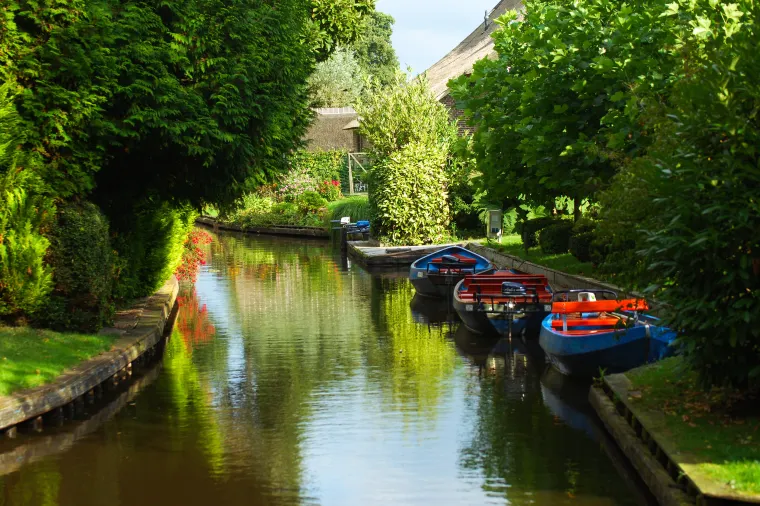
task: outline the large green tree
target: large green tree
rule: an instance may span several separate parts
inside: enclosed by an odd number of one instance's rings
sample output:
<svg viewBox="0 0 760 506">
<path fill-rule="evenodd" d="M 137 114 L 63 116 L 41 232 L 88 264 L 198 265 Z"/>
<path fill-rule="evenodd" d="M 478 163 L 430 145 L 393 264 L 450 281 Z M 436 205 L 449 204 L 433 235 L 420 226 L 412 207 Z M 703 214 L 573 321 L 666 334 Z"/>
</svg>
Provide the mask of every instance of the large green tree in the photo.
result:
<svg viewBox="0 0 760 506">
<path fill-rule="evenodd" d="M 311 98 L 317 107 L 343 107 L 352 105 L 362 92 L 364 80 L 364 74 L 356 58 L 353 50 L 346 48 L 338 48 L 326 61 L 318 63 L 315 72 L 309 77 L 309 89 Z"/>
<path fill-rule="evenodd" d="M 395 75 L 399 68 L 399 62 L 391 40 L 393 25 L 395 21 L 393 17 L 381 12 L 376 11 L 366 18 L 364 30 L 361 36 L 352 45 L 359 63 L 365 74 L 374 77 L 383 85 L 391 85 L 394 81 Z"/>
<path fill-rule="evenodd" d="M 581 201 L 595 196 L 615 173 L 620 158 L 634 154 L 648 140 L 637 122 L 643 98 L 640 94 L 643 88 L 661 90 L 667 87 L 668 55 L 661 52 L 661 48 L 673 42 L 671 34 L 657 27 L 659 11 L 650 7 L 658 1 L 642 1 L 636 6 L 601 0 L 567 2 L 555 0 L 528 0 L 522 20 L 512 11 L 497 21 L 503 26 L 493 35 L 499 58 L 478 61 L 471 76 L 463 76 L 451 84 L 453 94 L 476 128 L 472 147 L 482 174 L 482 185 L 491 200 L 514 205 L 519 202 L 552 206 L 557 197 L 566 196 Z"/>
</svg>

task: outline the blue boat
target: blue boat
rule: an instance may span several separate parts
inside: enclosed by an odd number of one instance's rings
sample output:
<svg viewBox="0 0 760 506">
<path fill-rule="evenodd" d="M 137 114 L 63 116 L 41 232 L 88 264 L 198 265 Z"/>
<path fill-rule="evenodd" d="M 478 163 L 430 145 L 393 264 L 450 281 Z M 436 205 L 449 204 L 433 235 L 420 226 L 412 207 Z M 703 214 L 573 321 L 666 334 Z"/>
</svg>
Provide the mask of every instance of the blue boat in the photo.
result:
<svg viewBox="0 0 760 506">
<path fill-rule="evenodd" d="M 555 293 L 552 304 L 552 313 L 543 320 L 539 338 L 539 344 L 554 367 L 566 375 L 590 377 L 597 376 L 602 371 L 608 374 L 624 372 L 635 367 L 662 359 L 675 353 L 673 343 L 676 338 L 676 332 L 660 325 L 658 319 L 641 313 L 648 309 L 646 302 L 640 299 L 619 300 L 615 292 L 607 290 L 570 290 Z"/>
<path fill-rule="evenodd" d="M 465 326 L 471 331 L 478 334 L 511 336 L 523 334 L 527 337 L 538 335 L 542 320 L 551 310 L 552 291 L 546 278 L 541 275 L 531 275 L 510 270 L 476 275 L 467 275 L 457 285 L 454 290 L 453 306 Z"/>
<path fill-rule="evenodd" d="M 467 274 L 477 274 L 490 271 L 494 268 L 489 260 L 460 246 L 450 246 L 420 258 L 413 263 L 410 269 L 410 279 L 418 295 L 430 297 L 451 297 L 455 285 Z"/>
</svg>

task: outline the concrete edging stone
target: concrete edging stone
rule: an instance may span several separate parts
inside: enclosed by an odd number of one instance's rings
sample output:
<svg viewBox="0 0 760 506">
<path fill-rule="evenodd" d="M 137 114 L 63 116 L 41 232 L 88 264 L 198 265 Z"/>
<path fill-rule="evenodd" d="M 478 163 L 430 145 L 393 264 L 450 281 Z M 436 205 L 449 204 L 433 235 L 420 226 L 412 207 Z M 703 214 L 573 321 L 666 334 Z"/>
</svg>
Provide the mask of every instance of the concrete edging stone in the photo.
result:
<svg viewBox="0 0 760 506">
<path fill-rule="evenodd" d="M 157 293 L 139 302 L 132 308 L 117 314 L 114 328 L 104 329 L 103 333 L 117 334 L 121 336 L 114 344 L 113 349 L 80 364 L 62 374 L 52 383 L 0 397 L 0 431 L 6 430 L 67 405 L 91 391 L 125 368 L 161 341 L 165 326 L 169 318 L 177 298 L 179 283 L 173 275 Z"/>
</svg>

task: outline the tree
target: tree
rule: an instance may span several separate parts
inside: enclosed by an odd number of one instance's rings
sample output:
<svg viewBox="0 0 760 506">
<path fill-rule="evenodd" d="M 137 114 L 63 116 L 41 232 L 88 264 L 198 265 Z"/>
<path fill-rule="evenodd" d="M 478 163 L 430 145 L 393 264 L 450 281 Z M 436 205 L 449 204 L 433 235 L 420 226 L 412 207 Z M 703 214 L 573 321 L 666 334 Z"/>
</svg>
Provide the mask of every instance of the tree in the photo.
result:
<svg viewBox="0 0 760 506">
<path fill-rule="evenodd" d="M 367 17 L 363 33 L 352 45 L 359 63 L 365 74 L 374 77 L 382 86 L 391 85 L 399 68 L 399 62 L 391 41 L 392 32 L 395 21 L 393 17 L 381 12 L 375 11 Z"/>
<path fill-rule="evenodd" d="M 315 72 L 309 77 L 309 90 L 311 98 L 318 107 L 343 107 L 352 105 L 362 92 L 364 77 L 360 66 L 352 50 L 345 48 L 338 48 L 327 61 L 318 63 Z"/>
<path fill-rule="evenodd" d="M 658 92 L 667 86 L 668 58 L 659 49 L 673 42 L 668 32 L 656 27 L 659 11 L 650 7 L 661 2 L 654 0 L 636 8 L 602 0 L 585 0 L 572 3 L 534 0 L 527 2 L 523 19 L 517 22 L 517 13 L 512 12 L 497 20 L 503 27 L 493 35 L 499 59 L 485 59 L 477 63 L 471 76 L 463 76 L 451 83 L 452 93 L 477 129 L 474 135 L 473 149 L 483 175 L 482 184 L 490 200 L 552 206 L 557 197 L 567 196 L 579 203 L 596 195 L 615 173 L 620 159 L 634 154 L 647 142 L 646 133 L 636 123 L 643 100 L 639 95 L 642 88 L 656 101 Z"/>
<path fill-rule="evenodd" d="M 450 219 L 446 171 L 451 144 L 456 137 L 456 127 L 450 120 L 447 109 L 433 96 L 425 77 L 409 80 L 405 74 L 398 72 L 391 86 L 382 87 L 379 83 L 358 102 L 357 111 L 362 118 L 360 132 L 373 145 L 370 152 L 375 161 L 369 175 L 369 202 L 374 236 L 389 244 L 416 244 L 440 241 L 445 235 Z"/>
</svg>

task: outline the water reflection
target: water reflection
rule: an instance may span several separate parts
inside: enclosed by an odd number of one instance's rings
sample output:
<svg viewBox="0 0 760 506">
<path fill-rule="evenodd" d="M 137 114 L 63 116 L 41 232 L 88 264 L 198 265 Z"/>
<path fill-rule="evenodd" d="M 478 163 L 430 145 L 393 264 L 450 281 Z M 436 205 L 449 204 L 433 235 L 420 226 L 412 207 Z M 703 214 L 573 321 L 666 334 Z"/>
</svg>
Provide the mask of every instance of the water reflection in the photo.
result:
<svg viewBox="0 0 760 506">
<path fill-rule="evenodd" d="M 194 291 L 183 292 L 181 311 L 167 347 L 161 374 L 115 416 L 55 456 L 45 456 L 0 478 L 0 506 L 35 504 L 296 504 L 352 505 L 359 504 L 633 504 L 632 488 L 611 465 L 596 432 L 577 427 L 567 409 L 565 393 L 542 379 L 543 366 L 518 342 L 479 340 L 460 328 L 445 308 L 422 305 L 403 274 L 370 274 L 355 265 L 343 264 L 324 242 L 244 237 L 226 234 L 217 236 Z"/>
</svg>

